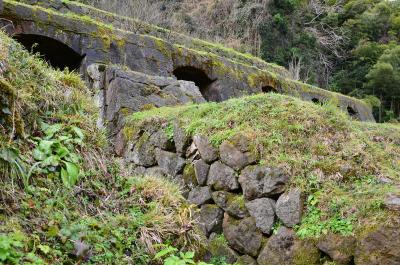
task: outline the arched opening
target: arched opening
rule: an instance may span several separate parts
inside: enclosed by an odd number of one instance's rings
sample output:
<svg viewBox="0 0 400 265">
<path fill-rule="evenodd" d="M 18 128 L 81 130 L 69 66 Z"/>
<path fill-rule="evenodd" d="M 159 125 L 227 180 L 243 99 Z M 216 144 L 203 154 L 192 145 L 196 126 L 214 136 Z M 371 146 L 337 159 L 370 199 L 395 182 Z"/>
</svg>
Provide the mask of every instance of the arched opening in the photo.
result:
<svg viewBox="0 0 400 265">
<path fill-rule="evenodd" d="M 43 59 L 47 61 L 52 67 L 62 69 L 67 68 L 70 70 L 76 70 L 80 67 L 82 60 L 85 56 L 82 56 L 67 45 L 55 39 L 40 35 L 30 34 L 20 34 L 13 37 L 20 43 L 29 51 L 35 53 L 39 53 Z"/>
<path fill-rule="evenodd" d="M 277 91 L 274 87 L 270 86 L 263 86 L 261 89 L 263 93 L 266 93 L 277 92 Z"/>
<path fill-rule="evenodd" d="M 191 81 L 195 83 L 197 87 L 199 87 L 200 91 L 204 98 L 208 101 L 213 100 L 211 99 L 216 98 L 212 91 L 209 89 L 211 84 L 215 81 L 210 79 L 205 72 L 200 69 L 194 67 L 188 66 L 182 66 L 184 67 L 179 67 L 174 70 L 173 73 L 175 77 L 179 80 Z"/>
<path fill-rule="evenodd" d="M 319 105 L 323 105 L 323 103 L 320 99 L 316 98 L 312 98 L 311 101 L 315 104 Z"/>
<path fill-rule="evenodd" d="M 350 106 L 348 106 L 347 109 L 348 114 L 352 117 L 356 117 L 358 114 L 358 113 L 355 109 Z"/>
</svg>

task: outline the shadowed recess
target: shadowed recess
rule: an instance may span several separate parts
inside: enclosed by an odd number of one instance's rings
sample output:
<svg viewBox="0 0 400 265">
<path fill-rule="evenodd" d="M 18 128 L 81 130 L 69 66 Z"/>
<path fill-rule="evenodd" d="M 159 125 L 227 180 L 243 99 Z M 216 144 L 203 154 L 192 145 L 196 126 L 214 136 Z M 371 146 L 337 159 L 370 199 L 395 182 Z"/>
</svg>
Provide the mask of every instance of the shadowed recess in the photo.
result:
<svg viewBox="0 0 400 265">
<path fill-rule="evenodd" d="M 353 108 L 349 106 L 348 105 L 347 110 L 348 114 L 352 117 L 356 117 L 358 114 L 358 112 Z"/>
<path fill-rule="evenodd" d="M 13 37 L 13 38 L 23 45 L 27 50 L 33 53 L 39 53 L 43 59 L 47 61 L 52 67 L 60 69 L 68 68 L 70 70 L 76 70 L 80 67 L 82 60 L 85 56 L 82 56 L 67 45 L 55 39 L 40 35 L 30 34 L 19 34 Z"/>
<path fill-rule="evenodd" d="M 323 105 L 323 103 L 320 99 L 316 98 L 312 98 L 312 100 L 311 101 L 316 104 L 319 105 Z"/>
<path fill-rule="evenodd" d="M 176 68 L 173 72 L 174 76 L 179 80 L 191 81 L 195 83 L 197 87 L 199 87 L 200 91 L 204 98 L 208 101 L 214 101 L 217 97 L 217 95 L 213 95 L 216 93 L 211 91 L 210 86 L 215 80 L 211 80 L 205 72 L 200 69 L 194 67 L 188 66 L 183 66 L 185 67 L 180 67 Z"/>
<path fill-rule="evenodd" d="M 277 91 L 274 87 L 270 86 L 266 86 L 262 87 L 262 92 L 265 93 L 269 93 L 274 92 L 276 93 Z"/>
</svg>

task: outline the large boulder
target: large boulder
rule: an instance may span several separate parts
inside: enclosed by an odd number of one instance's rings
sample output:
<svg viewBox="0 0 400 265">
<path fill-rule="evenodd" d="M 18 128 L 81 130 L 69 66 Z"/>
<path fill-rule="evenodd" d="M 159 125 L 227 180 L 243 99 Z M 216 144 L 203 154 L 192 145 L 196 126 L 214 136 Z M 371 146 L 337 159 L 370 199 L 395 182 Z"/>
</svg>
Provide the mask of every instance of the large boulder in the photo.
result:
<svg viewBox="0 0 400 265">
<path fill-rule="evenodd" d="M 286 227 L 293 227 L 300 223 L 302 215 L 303 207 L 303 202 L 300 189 L 295 189 L 281 195 L 278 200 L 276 204 L 276 213 L 278 217 L 283 223 Z"/>
<path fill-rule="evenodd" d="M 247 166 L 241 173 L 239 177 L 239 181 L 243 189 L 243 192 L 247 200 L 252 200 L 258 198 L 278 195 L 284 192 L 286 184 L 289 180 L 289 176 L 281 168 L 271 168 L 264 166 Z"/>
<path fill-rule="evenodd" d="M 208 203 L 212 202 L 211 192 L 209 187 L 207 186 L 203 187 L 197 187 L 193 189 L 189 192 L 188 199 L 189 203 L 194 204 L 198 206 Z"/>
<path fill-rule="evenodd" d="M 196 86 L 194 82 L 186 81 L 182 80 L 178 80 L 177 82 L 172 83 L 164 88 L 163 91 L 169 95 L 171 95 L 178 100 L 181 104 L 194 103 L 205 103 L 206 101 L 200 92 L 199 88 Z"/>
<path fill-rule="evenodd" d="M 276 234 L 270 237 L 266 245 L 260 254 L 257 260 L 259 265 L 308 265 L 319 264 L 320 256 L 317 248 L 307 241 L 303 241 L 297 238 L 294 231 L 290 229 L 285 227 L 281 227 Z"/>
<path fill-rule="evenodd" d="M 275 218 L 275 201 L 271 199 L 267 198 L 259 198 L 261 199 L 257 199 L 247 202 L 245 205 L 249 212 L 251 216 L 255 219 L 256 225 L 264 234 L 270 234 L 274 224 Z"/>
<path fill-rule="evenodd" d="M 105 99 L 107 107 L 106 114 L 107 121 L 115 120 L 123 108 L 132 112 L 141 111 L 150 107 L 175 106 L 190 103 L 203 103 L 205 101 L 198 88 L 191 82 L 177 80 L 173 78 L 167 77 L 147 75 L 139 72 L 127 71 L 113 67 L 108 67 L 106 76 L 109 78 L 107 86 Z"/>
<path fill-rule="evenodd" d="M 396 226 L 384 227 L 384 226 L 379 228 L 374 231 L 367 233 L 364 237 L 359 240 L 356 248 L 355 259 L 355 264 L 382 265 L 395 265 L 400 264 L 400 231 L 398 223 Z"/>
<path fill-rule="evenodd" d="M 239 184 L 237 178 L 236 172 L 231 168 L 225 165 L 218 161 L 214 163 L 213 163 L 210 168 L 207 183 L 207 185 L 211 186 L 216 190 L 220 190 L 231 191 L 236 190 L 239 188 Z"/>
<path fill-rule="evenodd" d="M 197 181 L 199 185 L 206 185 L 207 181 L 208 171 L 209 173 L 210 166 L 202 160 L 197 160 L 193 162 L 195 175 Z"/>
<path fill-rule="evenodd" d="M 238 220 L 231 217 L 225 212 L 223 223 L 223 231 L 226 238 L 230 246 L 239 252 L 243 254 L 247 254 L 256 257 L 258 254 L 261 246 L 262 240 L 262 233 L 257 228 L 253 217 L 249 217 L 244 219 Z"/>
<path fill-rule="evenodd" d="M 248 210 L 245 206 L 245 201 L 243 196 L 242 195 L 238 195 L 224 191 L 216 191 L 212 193 L 212 195 L 213 199 L 216 204 L 231 216 L 238 218 L 243 218 L 249 216 Z"/>
<path fill-rule="evenodd" d="M 356 245 L 356 239 L 352 236 L 343 236 L 336 234 L 328 234 L 319 240 L 318 245 L 317 245 L 320 250 L 326 254 L 338 265 L 349 265 L 352 263 Z"/>
<path fill-rule="evenodd" d="M 174 177 L 180 173 L 182 173 L 183 169 L 185 165 L 185 160 L 179 156 L 175 153 L 165 151 L 160 149 L 156 149 L 156 159 L 159 166 L 159 167 L 163 169 L 166 174 L 172 177 Z"/>
<path fill-rule="evenodd" d="M 230 143 L 226 141 L 220 145 L 219 149 L 221 161 L 225 164 L 236 170 L 240 170 L 246 166 L 255 162 L 255 156 L 254 156 L 249 152 L 244 153 L 240 151 L 240 150 Z"/>
<path fill-rule="evenodd" d="M 200 227 L 203 231 L 207 237 L 212 233 L 221 233 L 222 229 L 222 225 L 224 213 L 222 209 L 220 209 L 217 205 L 211 204 L 204 204 L 206 205 L 202 205 L 199 214 L 199 223 Z"/>
<path fill-rule="evenodd" d="M 207 137 L 199 135 L 195 135 L 193 138 L 193 141 L 197 148 L 200 154 L 202 159 L 207 163 L 211 163 L 218 159 L 218 152 L 216 148 L 212 146 Z"/>
</svg>

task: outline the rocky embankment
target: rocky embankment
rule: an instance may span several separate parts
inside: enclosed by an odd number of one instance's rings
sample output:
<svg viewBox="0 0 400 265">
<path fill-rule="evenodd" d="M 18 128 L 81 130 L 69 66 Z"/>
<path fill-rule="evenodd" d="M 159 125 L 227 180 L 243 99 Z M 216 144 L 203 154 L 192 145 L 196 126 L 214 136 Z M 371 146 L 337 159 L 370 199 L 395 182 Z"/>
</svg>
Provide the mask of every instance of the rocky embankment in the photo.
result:
<svg viewBox="0 0 400 265">
<path fill-rule="evenodd" d="M 292 177 L 284 168 L 272 167 L 267 164 L 260 164 L 260 159 L 250 152 L 250 141 L 245 135 L 237 135 L 229 141 L 225 141 L 217 147 L 211 144 L 208 138 L 202 135 L 188 136 L 178 122 L 169 123 L 157 118 L 146 120 L 142 127 L 130 132 L 124 155 L 127 164 L 131 166 L 135 175 L 148 175 L 172 178 L 182 184 L 188 201 L 199 207 L 198 220 L 204 234 L 210 239 L 209 251 L 211 255 L 225 256 L 229 262 L 243 264 L 321 264 L 321 260 L 331 260 L 338 264 L 400 264 L 400 255 L 397 247 L 400 246 L 398 226 L 381 228 L 356 236 L 329 233 L 317 239 L 299 239 L 294 228 L 301 222 L 304 209 L 304 196 L 301 189 L 288 185 Z M 221 233 L 226 240 L 228 245 L 217 243 Z"/>
</svg>

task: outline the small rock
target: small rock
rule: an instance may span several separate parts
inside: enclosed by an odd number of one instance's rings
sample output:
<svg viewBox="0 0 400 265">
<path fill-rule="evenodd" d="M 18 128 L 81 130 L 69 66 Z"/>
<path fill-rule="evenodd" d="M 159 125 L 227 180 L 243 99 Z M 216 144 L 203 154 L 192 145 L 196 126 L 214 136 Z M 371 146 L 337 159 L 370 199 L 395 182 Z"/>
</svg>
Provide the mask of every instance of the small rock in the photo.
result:
<svg viewBox="0 0 400 265">
<path fill-rule="evenodd" d="M 206 205 L 202 205 L 200 210 L 199 217 L 199 223 L 200 227 L 203 231 L 207 237 L 212 233 L 221 233 L 222 229 L 223 214 L 224 214 L 222 209 L 220 209 L 217 205 L 211 204 L 204 204 Z"/>
<path fill-rule="evenodd" d="M 150 136 L 146 133 L 144 133 L 138 140 L 134 145 L 132 150 L 127 154 L 128 156 L 126 160 L 131 161 L 137 165 L 146 167 L 150 167 L 156 164 L 155 155 L 155 147 L 151 144 L 149 140 Z"/>
<path fill-rule="evenodd" d="M 169 151 L 173 151 L 174 147 L 174 144 L 172 140 L 168 138 L 168 137 L 163 129 L 161 129 L 151 135 L 150 140 L 151 144 L 163 150 Z"/>
<path fill-rule="evenodd" d="M 257 255 L 261 246 L 262 238 L 262 234 L 256 227 L 255 221 L 253 217 L 249 217 L 244 219 L 238 220 L 231 217 L 225 212 L 223 223 L 223 231 L 226 238 L 230 246 L 241 253 L 250 255 L 254 257 Z"/>
<path fill-rule="evenodd" d="M 186 150 L 190 143 L 190 138 L 185 131 L 180 125 L 178 121 L 175 121 L 173 125 L 174 130 L 174 134 L 173 136 L 176 149 L 177 153 L 181 155 L 186 153 Z"/>
<path fill-rule="evenodd" d="M 246 199 L 250 200 L 258 198 L 271 196 L 278 195 L 284 192 L 285 186 L 289 179 L 289 177 L 282 169 L 278 168 L 269 168 L 265 166 L 249 166 L 244 169 L 239 177 L 239 181 L 243 189 L 244 194 Z"/>
<path fill-rule="evenodd" d="M 189 158 L 193 156 L 197 153 L 198 150 L 195 144 L 194 143 L 193 141 L 192 143 L 189 147 L 186 152 L 186 158 Z"/>
<path fill-rule="evenodd" d="M 208 171 L 209 173 L 210 166 L 202 160 L 198 160 L 193 162 L 195 175 L 198 183 L 200 186 L 206 185 L 207 181 Z"/>
<path fill-rule="evenodd" d="M 388 193 L 386 197 L 384 203 L 386 207 L 387 208 L 394 211 L 400 211 L 400 196 L 393 193 Z"/>
<path fill-rule="evenodd" d="M 242 152 L 249 152 L 250 150 L 250 140 L 247 136 L 243 136 L 245 135 L 239 133 L 230 139 L 230 142 L 237 148 Z"/>
<path fill-rule="evenodd" d="M 319 240 L 318 245 L 317 245 L 320 250 L 328 255 L 336 264 L 341 265 L 350 265 L 352 261 L 356 245 L 356 240 L 354 237 L 350 236 L 347 237 L 335 234 L 329 234 L 323 238 Z"/>
<path fill-rule="evenodd" d="M 175 153 L 168 152 L 160 149 L 156 149 L 156 159 L 159 166 L 163 169 L 166 174 L 174 178 L 177 174 L 181 173 L 185 165 L 185 161 L 184 159 L 180 157 Z"/>
<path fill-rule="evenodd" d="M 136 166 L 138 167 L 134 167 L 131 172 L 133 173 L 130 173 L 134 176 L 144 176 L 146 171 L 146 168 L 141 166 Z"/>
<path fill-rule="evenodd" d="M 245 206 L 244 197 L 241 195 L 237 195 L 224 191 L 217 191 L 212 193 L 212 196 L 215 203 L 226 212 L 231 216 L 238 218 L 243 218 L 249 216 L 249 214 L 246 207 Z"/>
<path fill-rule="evenodd" d="M 207 249 L 208 249 L 210 255 L 206 256 L 204 260 L 207 262 L 211 262 L 213 257 L 224 257 L 226 262 L 230 264 L 234 264 L 237 260 L 238 256 L 237 252 L 230 248 L 227 244 L 226 240 L 222 237 L 219 236 L 215 234 L 212 234 L 208 243 Z"/>
<path fill-rule="evenodd" d="M 73 253 L 76 258 L 80 260 L 88 260 L 91 255 L 91 253 L 90 246 L 80 240 L 76 240 L 74 243 L 74 251 Z"/>
<path fill-rule="evenodd" d="M 218 154 L 217 149 L 214 148 L 209 141 L 208 138 L 200 135 L 197 135 L 193 137 L 193 141 L 195 144 L 203 160 L 207 163 L 211 163 L 218 159 Z"/>
<path fill-rule="evenodd" d="M 283 223 L 286 227 L 293 227 L 300 223 L 302 215 L 303 207 L 303 202 L 300 189 L 295 189 L 281 195 L 278 200 L 276 204 L 276 213 L 278 217 Z"/>
<path fill-rule="evenodd" d="M 183 172 L 183 176 L 184 184 L 191 189 L 198 185 L 199 184 L 197 181 L 194 166 L 192 163 L 187 163 L 185 167 Z"/>
<path fill-rule="evenodd" d="M 271 231 L 275 220 L 275 201 L 271 199 L 267 198 L 259 198 L 261 199 L 256 199 L 248 202 L 245 204 L 251 216 L 255 218 L 256 226 L 265 234 L 270 234 Z"/>
<path fill-rule="evenodd" d="M 273 235 L 269 238 L 268 242 L 258 257 L 257 261 L 259 265 L 281 265 L 304 264 L 310 265 L 319 264 L 320 256 L 317 248 L 313 246 L 310 242 L 301 240 L 296 237 L 295 232 L 291 229 L 285 227 L 281 227 L 278 231 L 277 234 Z"/>
<path fill-rule="evenodd" d="M 213 163 L 210 168 L 207 183 L 207 185 L 211 186 L 216 190 L 220 190 L 231 191 L 239 189 L 239 185 L 235 171 L 231 168 L 225 165 L 218 161 L 214 163 Z"/>
<path fill-rule="evenodd" d="M 165 177 L 166 175 L 165 171 L 160 167 L 158 166 L 154 166 L 156 167 L 151 167 L 146 169 L 144 175 L 144 176 L 157 177 Z"/>
<path fill-rule="evenodd" d="M 234 146 L 228 142 L 226 141 L 220 145 L 219 149 L 221 161 L 225 164 L 231 167 L 236 170 L 240 170 L 246 166 L 255 162 L 255 157 L 248 152 L 244 153 L 243 153 Z"/>
<path fill-rule="evenodd" d="M 243 265 L 257 265 L 257 263 L 255 259 L 248 255 L 244 255 L 242 256 L 241 256 L 237 259 L 236 264 Z"/>
<path fill-rule="evenodd" d="M 207 186 L 205 187 L 199 187 L 195 188 L 189 192 L 188 199 L 189 203 L 194 204 L 198 206 L 208 203 L 210 203 L 212 200 L 210 188 Z"/>
<path fill-rule="evenodd" d="M 381 184 L 393 184 L 393 180 L 391 180 L 391 179 L 384 176 L 379 176 L 378 178 L 378 182 Z"/>
</svg>

